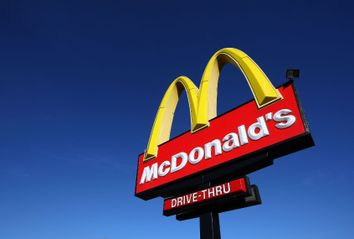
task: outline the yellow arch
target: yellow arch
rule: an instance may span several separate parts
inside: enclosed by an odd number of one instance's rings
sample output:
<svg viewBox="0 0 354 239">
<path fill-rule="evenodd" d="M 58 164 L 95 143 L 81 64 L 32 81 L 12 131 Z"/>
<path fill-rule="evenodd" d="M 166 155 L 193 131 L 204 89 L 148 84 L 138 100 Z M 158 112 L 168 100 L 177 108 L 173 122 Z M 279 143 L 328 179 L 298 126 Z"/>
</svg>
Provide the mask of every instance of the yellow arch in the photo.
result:
<svg viewBox="0 0 354 239">
<path fill-rule="evenodd" d="M 195 85 L 189 78 L 184 76 L 180 76 L 173 81 L 168 88 L 161 102 L 157 112 L 153 126 L 151 131 L 150 138 L 148 144 L 147 149 L 144 156 L 144 160 L 147 160 L 157 156 L 158 149 L 158 145 L 164 142 L 169 140 L 171 131 L 174 114 L 180 96 L 183 90 L 185 90 L 187 95 L 189 106 L 190 112 L 191 126 L 192 130 L 196 130 L 197 126 L 197 119 L 198 89 Z"/>
<path fill-rule="evenodd" d="M 169 140 L 173 117 L 182 90 L 186 90 L 190 109 L 191 127 L 191 131 L 194 132 L 208 126 L 209 120 L 217 116 L 217 88 L 220 74 L 222 67 L 226 64 L 232 64 L 238 67 L 243 73 L 248 83 L 253 94 L 258 107 L 260 108 L 272 103 L 282 98 L 280 94 L 272 84 L 268 78 L 256 63 L 246 54 L 240 50 L 233 48 L 224 48 L 215 53 L 209 61 L 203 73 L 200 85 L 199 90 L 190 79 L 184 76 L 179 77 L 173 81 L 167 90 L 162 100 L 155 119 L 151 132 L 150 137 L 144 157 L 144 161 L 156 157 L 158 152 L 158 145 Z"/>
</svg>

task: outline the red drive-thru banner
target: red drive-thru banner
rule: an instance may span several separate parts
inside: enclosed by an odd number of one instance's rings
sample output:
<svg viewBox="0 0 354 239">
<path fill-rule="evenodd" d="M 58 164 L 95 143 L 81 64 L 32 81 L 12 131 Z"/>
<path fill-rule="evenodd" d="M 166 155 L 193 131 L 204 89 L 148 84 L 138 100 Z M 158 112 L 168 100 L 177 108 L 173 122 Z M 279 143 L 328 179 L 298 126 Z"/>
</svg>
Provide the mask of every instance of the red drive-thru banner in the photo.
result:
<svg viewBox="0 0 354 239">
<path fill-rule="evenodd" d="M 163 207 L 164 215 L 170 215 L 189 207 L 219 198 L 221 198 L 237 194 L 243 194 L 247 192 L 246 180 L 243 178 L 240 179 L 234 180 L 218 185 L 206 188 L 202 190 L 197 191 L 187 194 L 172 198 L 166 199 Z"/>
<path fill-rule="evenodd" d="M 187 132 L 163 144 L 159 145 L 157 157 L 152 160 L 144 160 L 144 154 L 139 155 L 136 183 L 136 196 L 146 199 L 159 196 L 157 190 L 178 182 L 209 172 L 214 169 L 229 166 L 247 160 L 247 157 L 261 153 L 266 153 L 268 157 L 272 159 L 312 145 L 312 137 L 309 143 L 301 144 L 306 141 L 309 131 L 299 106 L 293 84 L 287 83 L 277 89 L 283 98 L 261 109 L 254 100 L 248 102 L 234 109 L 211 120 L 209 127 L 193 133 Z"/>
</svg>

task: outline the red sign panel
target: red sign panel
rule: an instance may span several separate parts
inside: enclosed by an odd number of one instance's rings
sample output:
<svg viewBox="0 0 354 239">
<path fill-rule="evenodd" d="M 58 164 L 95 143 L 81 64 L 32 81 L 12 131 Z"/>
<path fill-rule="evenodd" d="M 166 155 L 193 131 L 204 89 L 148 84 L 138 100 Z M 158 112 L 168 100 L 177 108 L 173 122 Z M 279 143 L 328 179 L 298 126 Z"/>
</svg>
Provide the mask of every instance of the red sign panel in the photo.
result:
<svg viewBox="0 0 354 239">
<path fill-rule="evenodd" d="M 251 101 L 211 120 L 209 127 L 194 133 L 187 132 L 159 146 L 157 158 L 143 162 L 143 154 L 139 155 L 136 183 L 136 196 L 144 198 L 147 192 L 151 192 L 159 188 L 170 185 L 178 181 L 208 172 L 215 168 L 219 168 L 226 164 L 233 163 L 237 163 L 252 154 L 270 149 L 274 145 L 290 141 L 301 136 L 310 134 L 306 126 L 298 103 L 294 89 L 292 84 L 287 84 L 277 88 L 284 98 L 263 108 L 259 109 L 254 101 Z M 280 147 L 284 149 L 291 151 L 293 147 L 286 147 Z M 313 145 L 306 145 L 301 148 L 309 147 Z"/>
<path fill-rule="evenodd" d="M 163 209 L 164 211 L 164 215 L 171 215 L 178 210 L 178 211 L 182 210 L 187 207 L 194 206 L 201 203 L 215 199 L 233 195 L 240 193 L 247 193 L 247 187 L 245 179 L 241 177 L 241 179 L 234 180 L 229 182 L 214 186 L 201 190 L 191 193 L 173 198 L 167 199 L 164 201 L 164 205 Z"/>
</svg>

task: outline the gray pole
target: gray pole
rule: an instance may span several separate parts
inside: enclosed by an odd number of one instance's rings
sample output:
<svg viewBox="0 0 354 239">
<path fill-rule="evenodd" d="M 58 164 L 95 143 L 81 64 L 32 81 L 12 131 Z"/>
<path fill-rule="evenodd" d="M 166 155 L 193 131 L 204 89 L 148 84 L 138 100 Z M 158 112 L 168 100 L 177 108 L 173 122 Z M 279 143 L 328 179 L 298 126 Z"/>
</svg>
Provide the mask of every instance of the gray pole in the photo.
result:
<svg viewBox="0 0 354 239">
<path fill-rule="evenodd" d="M 221 239 L 220 232 L 219 216 L 217 212 L 209 212 L 211 213 L 207 213 L 200 216 L 200 239 Z"/>
</svg>

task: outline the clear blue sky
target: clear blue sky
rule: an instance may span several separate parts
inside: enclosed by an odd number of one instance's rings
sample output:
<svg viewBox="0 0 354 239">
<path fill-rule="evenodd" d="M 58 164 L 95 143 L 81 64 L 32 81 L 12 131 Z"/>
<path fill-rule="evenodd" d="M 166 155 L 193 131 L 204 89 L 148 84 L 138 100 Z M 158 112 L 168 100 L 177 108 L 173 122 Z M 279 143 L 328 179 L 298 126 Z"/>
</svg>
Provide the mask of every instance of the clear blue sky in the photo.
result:
<svg viewBox="0 0 354 239">
<path fill-rule="evenodd" d="M 162 197 L 147 202 L 134 197 L 134 185 L 137 155 L 145 149 L 156 111 L 164 92 L 171 81 L 179 75 L 188 75 L 197 85 L 207 61 L 216 50 L 225 47 L 234 47 L 243 50 L 257 62 L 275 85 L 284 84 L 286 68 L 301 68 L 301 76 L 296 85 L 316 143 L 315 147 L 277 159 L 274 165 L 250 175 L 252 182 L 258 184 L 263 201 L 263 205 L 225 213 L 220 216 L 222 238 L 311 239 L 354 239 L 354 168 L 353 145 L 354 35 L 354 7 L 351 1 L 203 1 L 199 2 L 187 1 L 13 1 L 0 2 L 0 239 L 106 239 L 133 238 L 199 238 L 198 220 L 179 222 L 173 217 L 162 217 Z M 251 99 L 252 95 L 239 70 L 228 65 L 222 73 L 219 89 L 219 112 L 223 112 Z M 175 135 L 190 128 L 185 96 L 178 108 L 173 131 Z"/>
</svg>

